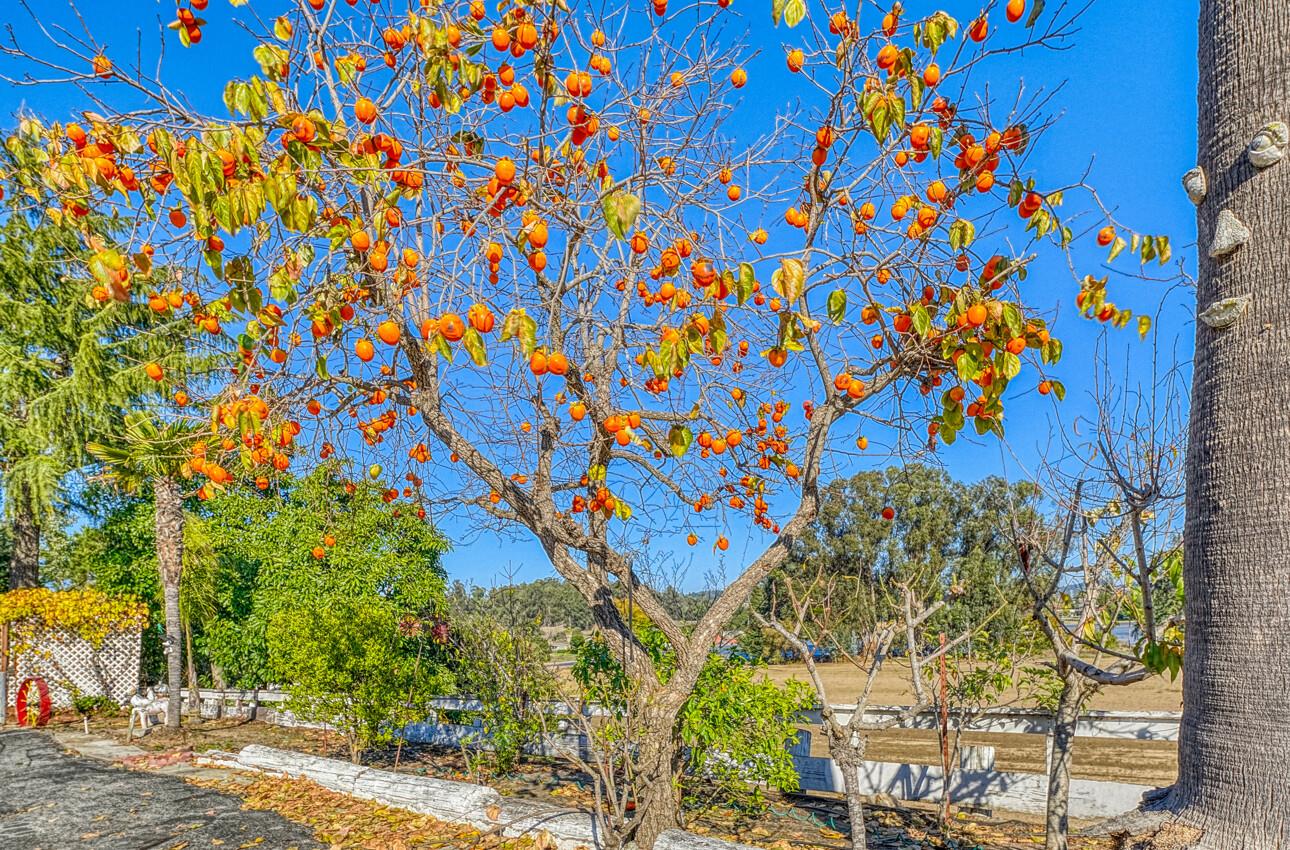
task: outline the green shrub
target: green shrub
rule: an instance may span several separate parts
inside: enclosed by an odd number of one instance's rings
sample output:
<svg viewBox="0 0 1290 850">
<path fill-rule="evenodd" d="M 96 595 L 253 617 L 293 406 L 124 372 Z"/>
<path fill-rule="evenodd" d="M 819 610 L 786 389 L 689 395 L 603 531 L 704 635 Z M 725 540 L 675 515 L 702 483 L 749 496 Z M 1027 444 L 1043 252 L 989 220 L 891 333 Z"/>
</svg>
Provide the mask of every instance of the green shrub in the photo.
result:
<svg viewBox="0 0 1290 850">
<path fill-rule="evenodd" d="M 290 697 L 288 707 L 302 719 L 331 723 L 347 738 L 352 762 L 358 763 L 365 749 L 389 742 L 406 723 L 424 719 L 429 713 L 428 698 L 447 690 L 451 682 L 440 663 L 429 659 L 422 641 L 426 639 L 418 622 L 402 620 L 391 604 L 368 598 L 347 599 L 340 597 L 306 607 L 282 610 L 270 621 L 267 635 L 270 663 L 287 684 Z"/>
<path fill-rule="evenodd" d="M 75 711 L 82 716 L 87 717 L 102 713 L 116 713 L 121 706 L 108 696 L 100 695 L 84 695 L 78 694 L 73 696 L 72 704 Z"/>
<path fill-rule="evenodd" d="M 483 734 L 492 748 L 479 751 L 479 758 L 489 760 L 494 771 L 504 773 L 511 771 L 525 747 L 540 742 L 546 729 L 541 704 L 556 697 L 555 679 L 547 666 L 551 650 L 534 625 L 523 625 L 508 629 L 487 616 L 470 616 L 455 624 L 453 641 L 456 651 L 456 677 L 462 693 L 481 701 L 482 709 L 474 715 L 480 719 Z"/>
<path fill-rule="evenodd" d="M 806 683 L 791 681 L 780 687 L 762 676 L 763 665 L 736 657 L 724 658 L 714 653 L 708 658 L 692 693 L 679 711 L 675 734 L 685 754 L 687 773 L 703 780 L 686 785 L 686 804 L 696 808 L 712 804 L 760 805 L 762 784 L 784 791 L 796 791 L 799 781 L 787 748 L 796 739 L 798 714 L 814 706 L 814 692 Z M 630 723 L 630 680 L 602 637 L 573 640 L 576 659 L 571 673 L 585 700 L 608 708 L 612 716 L 598 731 L 599 745 L 611 748 L 626 738 Z M 660 631 L 651 625 L 637 621 L 636 632 L 664 675 L 671 675 L 670 647 Z"/>
</svg>

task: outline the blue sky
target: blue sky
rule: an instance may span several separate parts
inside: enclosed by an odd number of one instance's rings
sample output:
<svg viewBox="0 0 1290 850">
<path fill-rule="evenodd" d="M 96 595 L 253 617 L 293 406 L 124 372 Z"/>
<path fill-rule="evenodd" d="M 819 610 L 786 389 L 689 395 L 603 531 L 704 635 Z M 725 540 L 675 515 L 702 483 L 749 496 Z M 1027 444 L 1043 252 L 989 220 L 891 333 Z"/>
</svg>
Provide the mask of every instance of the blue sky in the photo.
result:
<svg viewBox="0 0 1290 850">
<path fill-rule="evenodd" d="M 1052 104 L 1062 115 L 1030 156 L 1029 165 L 1057 184 L 1085 173 L 1118 218 L 1144 232 L 1170 234 L 1176 256 L 1193 268 L 1194 214 L 1180 187 L 1179 176 L 1195 162 L 1196 0 L 1097 0 L 1079 20 L 1079 30 L 1063 51 L 1029 50 L 992 63 L 989 75 L 1001 98 L 1011 98 L 1020 80 L 1028 92 L 1057 89 Z M 1130 330 L 1102 338 L 1099 327 L 1074 315 L 1075 284 L 1066 266 L 1051 262 L 1035 267 L 1026 286 L 1041 289 L 1044 303 L 1057 305 L 1058 331 L 1066 347 L 1063 362 L 1054 373 L 1069 389 L 1060 417 L 1068 426 L 1087 410 L 1094 352 L 1102 341 L 1119 375 L 1127 362 L 1130 383 L 1143 377 L 1151 352 Z M 1051 402 L 1031 393 L 1017 398 L 1009 409 L 1006 445 L 994 440 L 964 441 L 937 453 L 952 474 L 970 480 L 995 471 L 1021 476 L 1041 454 L 1057 424 Z M 182 51 L 171 34 L 166 47 L 167 78 L 185 74 L 185 90 L 198 106 L 217 109 L 224 79 L 251 69 L 249 38 L 229 24 L 227 0 L 211 0 L 205 42 L 198 50 Z M 1103 252 L 1090 246 L 1081 256 L 1081 272 L 1112 273 L 1113 299 L 1137 312 L 1160 312 L 1154 334 L 1167 359 L 1191 357 L 1191 291 L 1115 275 L 1115 271 L 1137 271 L 1137 263 L 1121 259 L 1113 270 L 1100 269 Z M 500 539 L 491 533 L 477 535 L 458 521 L 443 529 L 459 543 L 446 560 L 451 577 L 487 585 L 498 580 L 503 567 L 513 568 L 518 579 L 536 578 L 551 572 L 539 548 L 525 538 Z M 157 23 L 173 17 L 173 0 L 97 0 L 78 4 L 94 36 L 113 55 L 133 55 L 138 45 L 149 67 L 155 62 Z M 749 42 L 763 52 L 748 65 L 757 105 L 780 109 L 791 103 L 791 79 L 784 69 L 780 45 L 793 40 L 793 31 L 770 26 L 768 0 L 735 0 L 733 10 L 743 14 L 736 25 L 749 28 Z M 70 87 L 5 86 L 7 113 L 23 106 L 54 119 L 85 106 L 83 96 Z M 702 586 L 708 574 L 725 569 L 705 547 L 675 552 L 686 586 Z M 0 21 L 22 44 L 37 47 L 41 35 L 16 0 L 0 3 Z M 42 23 L 82 33 L 69 3 L 38 3 Z M 937 6 L 966 21 L 982 2 L 945 0 L 937 4 L 906 0 L 911 16 Z M 268 21 L 284 7 L 282 0 L 251 0 L 250 7 Z M 24 70 L 12 58 L 0 57 L 0 73 L 13 78 Z M 736 540 L 727 556 L 733 570 L 747 553 Z M 823 16 L 825 6 L 812 1 L 810 14 Z"/>
</svg>

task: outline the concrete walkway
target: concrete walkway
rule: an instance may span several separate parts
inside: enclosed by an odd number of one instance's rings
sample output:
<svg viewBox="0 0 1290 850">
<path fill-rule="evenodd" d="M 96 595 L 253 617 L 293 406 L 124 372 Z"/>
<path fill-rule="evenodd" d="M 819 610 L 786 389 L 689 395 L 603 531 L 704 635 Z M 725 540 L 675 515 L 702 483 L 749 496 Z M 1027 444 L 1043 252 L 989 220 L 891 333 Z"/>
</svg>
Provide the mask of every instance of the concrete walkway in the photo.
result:
<svg viewBox="0 0 1290 850">
<path fill-rule="evenodd" d="M 256 850 L 316 850 L 321 847 L 308 828 L 269 812 L 241 810 L 241 799 L 187 784 L 175 776 L 128 770 L 101 761 L 65 753 L 50 735 L 31 731 L 0 731 L 0 848 L 7 850 L 71 850 L 82 847 L 97 850 L 161 850 L 183 846 L 192 850 L 210 847 L 236 848 L 255 841 Z"/>
</svg>

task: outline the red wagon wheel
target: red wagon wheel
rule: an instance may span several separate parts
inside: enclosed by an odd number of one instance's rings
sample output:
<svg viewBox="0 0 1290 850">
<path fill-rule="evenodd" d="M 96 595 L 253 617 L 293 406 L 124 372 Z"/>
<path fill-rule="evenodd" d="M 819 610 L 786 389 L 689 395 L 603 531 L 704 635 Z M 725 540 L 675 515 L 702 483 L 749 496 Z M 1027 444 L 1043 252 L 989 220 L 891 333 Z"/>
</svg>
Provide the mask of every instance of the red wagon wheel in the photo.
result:
<svg viewBox="0 0 1290 850">
<path fill-rule="evenodd" d="M 47 725 L 52 715 L 52 704 L 47 686 L 44 680 L 38 677 L 32 677 L 23 680 L 18 687 L 15 705 L 18 723 L 23 726 L 39 727 Z"/>
</svg>

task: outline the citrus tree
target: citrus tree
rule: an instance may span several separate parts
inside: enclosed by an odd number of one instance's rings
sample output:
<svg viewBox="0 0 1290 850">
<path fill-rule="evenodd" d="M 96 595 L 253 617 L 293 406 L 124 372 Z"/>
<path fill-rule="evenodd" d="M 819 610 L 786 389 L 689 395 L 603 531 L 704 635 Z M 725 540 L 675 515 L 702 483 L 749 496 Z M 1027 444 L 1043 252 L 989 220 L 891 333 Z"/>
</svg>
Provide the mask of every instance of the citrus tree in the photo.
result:
<svg viewBox="0 0 1290 850">
<path fill-rule="evenodd" d="M 1042 308 L 1023 297 L 1028 267 L 1043 250 L 1063 254 L 1078 235 L 1061 204 L 1078 186 L 1048 185 L 1025 164 L 1047 118 L 1036 105 L 1000 113 L 974 70 L 1000 53 L 1059 42 L 1071 33 L 1071 20 L 1018 1 L 961 19 L 949 14 L 808 18 L 801 0 L 772 4 L 787 43 L 749 44 L 731 26 L 727 0 L 669 11 L 540 1 L 511 4 L 298 0 L 276 21 L 188 0 L 163 36 L 204 53 L 203 15 L 235 15 L 256 38 L 252 58 L 224 88 L 225 112 L 205 114 L 164 77 L 122 63 L 92 41 L 51 40 L 23 50 L 28 72 L 95 86 L 96 109 L 72 125 L 26 118 L 11 139 L 28 178 L 60 193 L 53 216 L 73 219 L 110 207 L 131 215 L 132 233 L 93 248 L 91 297 L 104 304 L 156 297 L 133 283 L 158 259 L 188 268 L 180 310 L 208 333 L 234 336 L 238 351 L 228 384 L 210 402 L 212 435 L 193 469 L 205 496 L 243 474 L 265 487 L 308 449 L 360 458 L 393 502 L 468 510 L 480 521 L 533 534 L 559 574 L 580 591 L 633 682 L 635 811 L 626 836 L 646 847 L 678 821 L 676 720 L 724 626 L 816 517 L 825 459 L 866 448 L 865 427 L 886 423 L 913 449 L 1001 431 L 1010 393 L 1065 393 L 1043 370 L 1061 356 Z M 731 538 L 748 540 L 728 582 L 696 624 L 684 626 L 668 613 L 633 556 L 672 538 L 729 552 Z M 794 114 L 774 115 L 746 93 L 745 61 L 759 49 L 782 51 L 800 101 Z M 627 594 L 672 647 L 665 676 L 613 602 Z M 1168 240 L 1118 233 L 1098 215 L 1098 243 L 1167 260 Z M 1105 300 L 1105 281 L 1084 278 L 1077 300 L 1085 314 L 1123 326 L 1131 316 Z"/>
</svg>

